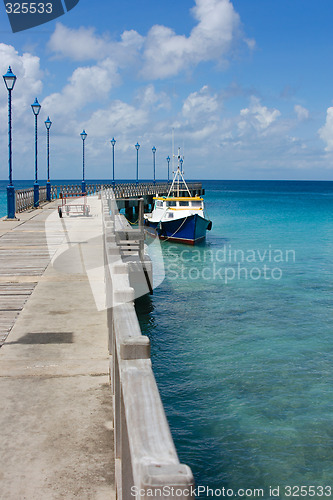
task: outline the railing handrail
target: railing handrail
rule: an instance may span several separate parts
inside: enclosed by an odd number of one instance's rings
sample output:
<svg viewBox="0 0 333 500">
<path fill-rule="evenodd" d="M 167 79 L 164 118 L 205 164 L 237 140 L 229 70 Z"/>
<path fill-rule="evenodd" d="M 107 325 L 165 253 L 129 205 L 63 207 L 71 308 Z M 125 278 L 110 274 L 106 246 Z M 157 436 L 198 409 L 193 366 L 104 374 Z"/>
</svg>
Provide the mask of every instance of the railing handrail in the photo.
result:
<svg viewBox="0 0 333 500">
<path fill-rule="evenodd" d="M 182 500 L 193 498 L 192 489 L 194 482 L 192 473 L 188 466 L 180 464 L 167 421 L 152 369 L 150 357 L 150 345 L 148 337 L 142 334 L 134 306 L 134 290 L 130 286 L 127 264 L 121 261 L 120 249 L 117 245 L 116 229 L 124 230 L 123 216 L 119 214 L 113 190 L 102 191 L 102 208 L 103 212 L 105 280 L 108 309 L 108 319 L 111 385 L 114 396 L 114 428 L 117 498 L 121 500 L 157 498 L 165 500 L 171 496 L 167 493 L 172 488 L 177 491 L 176 497 Z"/>
<path fill-rule="evenodd" d="M 30 188 L 26 189 L 16 190 L 15 195 L 15 200 L 16 204 L 15 211 L 18 213 L 28 209 L 34 206 L 34 190 L 33 188 Z"/>
<path fill-rule="evenodd" d="M 137 183 L 130 182 L 128 183 L 117 183 L 114 187 L 114 192 L 117 199 L 133 198 L 141 196 L 151 196 L 168 194 L 171 184 L 166 182 L 147 182 Z M 21 212 L 34 206 L 33 199 L 34 188 L 16 189 L 16 212 Z M 60 185 L 51 185 L 51 201 L 60 198 L 60 193 L 65 194 L 82 194 L 82 189 L 80 184 L 64 184 Z M 86 191 L 87 195 L 93 195 L 99 193 L 102 188 L 108 189 L 113 187 L 110 185 L 104 185 L 100 183 L 86 185 Z M 200 191 L 202 188 L 202 183 L 198 182 L 189 182 L 187 185 L 190 191 Z M 42 203 L 47 200 L 47 193 L 46 186 L 39 186 L 39 198 Z M 184 184 L 180 183 L 179 189 L 184 192 L 186 189 Z"/>
</svg>

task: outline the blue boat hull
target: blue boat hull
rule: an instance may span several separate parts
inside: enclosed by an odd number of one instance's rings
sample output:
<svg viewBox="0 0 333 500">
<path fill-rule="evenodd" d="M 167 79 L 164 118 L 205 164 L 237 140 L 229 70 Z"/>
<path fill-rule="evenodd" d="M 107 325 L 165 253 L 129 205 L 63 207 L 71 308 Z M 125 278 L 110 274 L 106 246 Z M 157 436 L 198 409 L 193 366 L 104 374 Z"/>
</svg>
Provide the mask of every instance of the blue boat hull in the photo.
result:
<svg viewBox="0 0 333 500">
<path fill-rule="evenodd" d="M 159 236 L 160 239 L 193 245 L 205 239 L 206 235 L 206 231 L 211 229 L 212 223 L 208 220 L 201 217 L 196 214 L 184 218 L 173 220 L 157 223 L 151 222 L 147 219 L 145 219 L 145 230 L 150 234 L 154 236 Z"/>
</svg>

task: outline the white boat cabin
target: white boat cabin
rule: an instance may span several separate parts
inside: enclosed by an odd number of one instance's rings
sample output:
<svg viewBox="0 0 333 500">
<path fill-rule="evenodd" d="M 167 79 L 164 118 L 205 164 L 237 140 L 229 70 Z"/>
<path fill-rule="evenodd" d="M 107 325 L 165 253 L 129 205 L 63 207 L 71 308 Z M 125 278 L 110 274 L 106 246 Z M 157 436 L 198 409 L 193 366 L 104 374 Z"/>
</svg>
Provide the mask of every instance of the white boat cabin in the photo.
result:
<svg viewBox="0 0 333 500">
<path fill-rule="evenodd" d="M 145 217 L 154 222 L 164 221 L 172 219 L 177 219 L 197 214 L 204 218 L 203 209 L 204 211 L 203 198 L 197 196 L 193 197 L 154 197 L 155 202 L 153 210 L 151 214 L 145 214 Z"/>
</svg>

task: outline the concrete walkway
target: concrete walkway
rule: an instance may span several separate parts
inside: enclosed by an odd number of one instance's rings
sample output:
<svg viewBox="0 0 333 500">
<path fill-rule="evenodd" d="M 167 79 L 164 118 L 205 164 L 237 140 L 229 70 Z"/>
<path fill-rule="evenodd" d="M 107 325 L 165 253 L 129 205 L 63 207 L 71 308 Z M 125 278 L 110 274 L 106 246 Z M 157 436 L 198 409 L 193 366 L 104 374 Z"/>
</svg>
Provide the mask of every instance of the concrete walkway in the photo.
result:
<svg viewBox="0 0 333 500">
<path fill-rule="evenodd" d="M 38 277 L 36 287 L 24 306 L 0 351 L 0 388 L 1 398 L 0 421 L 0 499 L 7 500 L 89 499 L 100 500 L 115 498 L 114 485 L 114 466 L 111 392 L 108 383 L 108 362 L 106 310 L 98 312 L 87 275 L 75 268 L 70 272 L 50 263 L 42 276 Z M 51 212 L 49 205 L 33 213 L 30 219 L 26 213 L 18 223 L 0 221 L 0 235 L 13 231 L 24 220 L 25 231 L 29 231 L 29 224 L 45 229 L 45 221 Z M 62 234 L 52 238 L 53 251 L 58 252 L 66 235 L 66 228 Z M 98 200 L 89 200 L 92 206 L 92 218 L 99 207 Z M 95 286 L 101 288 L 105 285 L 97 274 Z M 96 253 L 102 254 L 99 242 L 95 238 Z"/>
</svg>

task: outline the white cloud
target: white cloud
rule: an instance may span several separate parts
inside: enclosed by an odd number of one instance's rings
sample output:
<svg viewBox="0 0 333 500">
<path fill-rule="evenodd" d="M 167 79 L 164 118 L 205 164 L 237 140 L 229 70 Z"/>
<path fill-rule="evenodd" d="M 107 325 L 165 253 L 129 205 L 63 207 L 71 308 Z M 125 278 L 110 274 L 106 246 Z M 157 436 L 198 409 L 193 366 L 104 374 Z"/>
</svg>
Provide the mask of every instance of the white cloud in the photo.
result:
<svg viewBox="0 0 333 500">
<path fill-rule="evenodd" d="M 209 91 L 208 86 L 204 85 L 198 92 L 194 92 L 189 95 L 184 102 L 182 110 L 183 116 L 188 119 L 193 120 L 199 118 L 203 123 L 209 114 L 210 115 L 209 120 L 213 119 L 211 115 L 218 111 L 219 107 L 218 97 L 217 94 L 210 95 Z"/>
<path fill-rule="evenodd" d="M 321 128 L 320 128 L 318 132 L 320 137 L 326 144 L 325 150 L 328 152 L 333 151 L 333 107 L 329 107 L 327 110 L 326 120 L 325 125 Z"/>
<path fill-rule="evenodd" d="M 176 75 L 182 70 L 191 65 L 210 60 L 220 61 L 227 55 L 232 43 L 239 33 L 240 27 L 240 16 L 236 13 L 230 0 L 196 0 L 196 4 L 192 11 L 198 23 L 192 30 L 189 36 L 178 35 L 170 28 L 159 25 L 153 26 L 147 36 L 144 48 L 144 65 L 141 73 L 144 77 L 148 73 L 151 79 L 165 78 Z"/>
<path fill-rule="evenodd" d="M 111 41 L 108 35 L 101 36 L 97 35 L 94 28 L 81 27 L 77 29 L 71 29 L 58 22 L 48 44 L 49 50 L 59 58 L 69 58 L 75 61 L 102 60 L 107 57 L 112 59 L 119 68 L 131 67 L 131 71 L 136 70 L 141 66 L 139 73 L 142 78 L 150 80 L 167 78 L 178 74 L 183 70 L 198 64 L 203 61 L 225 62 L 229 51 L 233 43 L 241 38 L 241 25 L 239 16 L 234 9 L 231 0 L 195 0 L 195 5 L 191 11 L 197 23 L 188 36 L 176 34 L 171 28 L 160 25 L 153 25 L 146 37 L 141 36 L 136 30 L 123 31 L 119 41 Z M 244 39 L 244 43 L 252 50 L 256 44 L 254 40 Z"/>
<path fill-rule="evenodd" d="M 169 109 L 171 104 L 169 96 L 164 92 L 156 92 L 155 88 L 153 84 L 149 84 L 138 92 L 137 96 L 137 100 L 142 108 L 148 108 L 157 110 L 160 109 Z"/>
<path fill-rule="evenodd" d="M 13 46 L 0 43 L 0 66 L 2 69 L 2 74 L 6 74 L 9 64 L 17 78 L 16 83 L 12 95 L 13 108 L 16 118 L 24 116 L 27 109 L 32 103 L 35 97 L 39 95 L 43 87 L 41 79 L 43 75 L 40 66 L 40 58 L 26 52 L 19 56 L 18 52 Z M 0 101 L 1 115 L 7 114 L 7 96 L 6 91 L 0 93 Z M 6 120 L 1 120 L 2 124 L 7 127 Z"/>
<path fill-rule="evenodd" d="M 310 116 L 308 110 L 300 105 L 294 107 L 294 120 L 278 118 L 282 115 L 277 108 L 264 106 L 254 95 L 244 109 L 234 108 L 236 98 L 243 98 L 257 92 L 245 91 L 236 87 L 228 93 L 221 88 L 216 93 L 207 85 L 195 86 L 191 80 L 183 83 L 165 82 L 152 84 L 149 80 L 176 75 L 184 69 L 207 60 L 220 61 L 226 58 L 235 40 L 240 40 L 240 20 L 229 0 L 197 0 L 193 10 L 197 23 L 188 36 L 177 34 L 166 26 L 153 26 L 144 40 L 136 31 L 125 31 L 116 42 L 88 28 L 70 29 L 58 23 L 48 46 L 57 57 L 69 57 L 76 61 L 88 60 L 93 62 L 74 64 L 65 85 L 54 87 L 57 76 L 50 61 L 48 68 L 52 91 L 45 91 L 39 124 L 41 138 L 44 142 L 39 149 L 41 172 L 45 163 L 45 129 L 43 121 L 49 113 L 52 122 L 52 157 L 57 176 L 80 176 L 82 144 L 79 134 L 84 127 L 87 132 L 87 163 L 91 176 L 109 176 L 111 147 L 110 140 L 114 135 L 117 141 L 117 165 L 123 177 L 132 176 L 136 153 L 134 145 L 138 140 L 141 145 L 140 161 L 146 176 L 151 175 L 151 146 L 156 145 L 161 165 L 171 150 L 171 128 L 176 129 L 176 144 L 186 144 L 186 163 L 195 177 L 199 165 L 205 165 L 208 150 L 210 165 L 220 165 L 222 156 L 225 164 L 255 166 L 262 162 L 263 168 L 271 169 L 269 158 L 279 163 L 281 156 L 294 158 L 295 162 L 301 157 L 303 145 L 297 130 L 292 130 Z M 25 177 L 33 173 L 33 118 L 30 105 L 36 96 L 40 98 L 43 86 L 39 58 L 29 53 L 19 55 L 13 47 L 0 44 L 0 55 L 4 74 L 10 64 L 19 77 L 13 94 L 14 116 L 15 164 L 27 166 L 32 169 Z M 329 108 L 325 126 L 320 130 L 321 138 L 327 142 L 327 150 L 333 149 L 333 108 Z M 0 97 L 0 126 L 5 133 L 7 126 L 7 97 L 4 87 Z M 147 82 L 137 89 L 136 74 L 143 62 L 145 67 L 142 75 Z M 123 86 L 116 95 L 115 88 L 121 83 L 121 68 L 127 71 Z M 6 133 L 0 142 L 3 157 L 7 154 Z M 255 48 L 255 41 L 245 40 L 250 49 Z M 25 143 L 29 144 L 29 155 L 25 153 Z M 213 78 L 209 72 L 203 82 Z M 222 116 L 222 95 L 225 102 Z M 18 122 L 19 112 L 24 117 Z M 184 96 L 183 90 L 191 86 Z M 68 72 L 67 62 L 64 71 Z"/>
<path fill-rule="evenodd" d="M 143 69 L 141 71 L 141 76 L 149 75 L 151 79 L 164 78 L 178 74 L 184 66 L 184 56 L 189 63 L 189 57 L 187 40 L 185 36 L 176 35 L 174 31 L 168 27 L 155 25 L 149 32 L 145 46 L 144 57 L 145 61 Z"/>
<path fill-rule="evenodd" d="M 138 53 L 143 44 L 143 37 L 134 30 L 124 31 L 122 34 L 119 42 L 113 42 L 106 36 L 98 36 L 95 32 L 95 28 L 89 28 L 81 27 L 77 29 L 72 29 L 65 26 L 61 23 L 57 23 L 55 30 L 50 39 L 48 45 L 48 49 L 55 54 L 56 58 L 68 58 L 77 61 L 101 60 L 105 58 L 111 59 L 120 67 L 130 63 Z"/>
<path fill-rule="evenodd" d="M 126 136 L 129 132 L 142 133 L 142 127 L 146 125 L 149 120 L 149 115 L 146 109 L 138 108 L 119 100 L 117 100 L 110 103 L 106 109 L 100 109 L 94 112 L 87 123 L 87 129 L 95 136 L 104 137 L 109 135 Z"/>
<path fill-rule="evenodd" d="M 169 107 L 170 103 L 169 97 L 163 92 L 157 92 L 152 84 L 150 84 L 139 91 L 135 99 L 135 104 L 130 104 L 119 99 L 111 101 L 108 105 L 94 111 L 90 117 L 85 123 L 86 127 L 94 137 L 103 138 L 116 135 L 119 140 L 117 148 L 124 151 L 133 147 L 138 137 L 142 136 L 144 132 L 148 138 L 151 134 L 155 134 L 157 129 L 162 127 L 157 119 L 153 120 L 152 117 L 157 109 L 165 109 Z M 132 141 L 136 138 L 135 142 Z"/>
<path fill-rule="evenodd" d="M 91 102 L 98 101 L 107 98 L 110 91 L 113 86 L 118 83 L 119 79 L 116 66 L 113 61 L 107 58 L 93 66 L 81 67 L 76 68 L 69 79 L 69 83 L 58 93 L 54 93 L 46 97 L 42 104 L 48 111 L 48 113 L 54 117 L 59 117 L 65 124 L 69 125 L 69 119 L 73 117 L 73 113 L 77 112 Z M 98 94 L 95 90 L 98 89 Z"/>
<path fill-rule="evenodd" d="M 262 106 L 259 99 L 253 95 L 250 100 L 250 104 L 248 108 L 242 109 L 240 112 L 240 116 L 241 118 L 238 124 L 238 127 L 241 133 L 243 133 L 250 128 L 255 130 L 258 132 L 263 132 L 271 126 L 277 119 L 281 114 L 279 110 L 275 109 L 269 109 L 265 106 Z"/>
<path fill-rule="evenodd" d="M 72 59 L 76 61 L 83 61 L 91 59 L 99 59 L 105 57 L 108 44 L 108 40 L 104 38 L 95 35 L 95 28 L 89 28 L 81 27 L 77 29 L 72 29 L 68 28 L 61 23 L 57 23 L 55 30 L 50 39 L 48 45 L 49 50 L 53 51 L 58 57 L 64 57 Z"/>
<path fill-rule="evenodd" d="M 245 38 L 244 41 L 247 45 L 249 49 L 253 51 L 256 47 L 256 41 L 253 39 L 251 39 Z"/>
<path fill-rule="evenodd" d="M 305 108 L 300 105 L 295 105 L 294 108 L 294 110 L 297 115 L 298 120 L 301 121 L 307 120 L 309 117 L 309 111 Z"/>
<path fill-rule="evenodd" d="M 208 60 L 214 57 L 219 57 L 224 54 L 228 50 L 233 39 L 239 29 L 240 22 L 239 15 L 236 13 L 232 4 L 229 0 L 196 0 L 196 5 L 192 10 L 199 24 L 192 30 L 189 40 L 193 52 L 196 51 L 196 57 L 201 60 Z"/>
<path fill-rule="evenodd" d="M 33 166 L 33 150 L 34 118 L 32 113 L 31 106 L 35 98 L 40 96 L 43 88 L 42 80 L 43 74 L 40 67 L 40 58 L 27 52 L 21 54 L 12 46 L 0 42 L 0 66 L 2 70 L 1 75 L 5 74 L 10 65 L 17 78 L 12 94 L 12 130 L 13 152 L 13 172 L 14 178 L 26 178 L 30 175 L 33 176 L 33 171 L 31 167 Z M 8 152 L 7 131 L 8 95 L 3 81 L 0 93 L 0 155 L 3 160 L 7 158 Z M 3 161 L 0 166 L 0 178 L 7 178 L 7 168 L 6 161 Z M 31 164 L 27 159 L 31 153 Z"/>
</svg>

